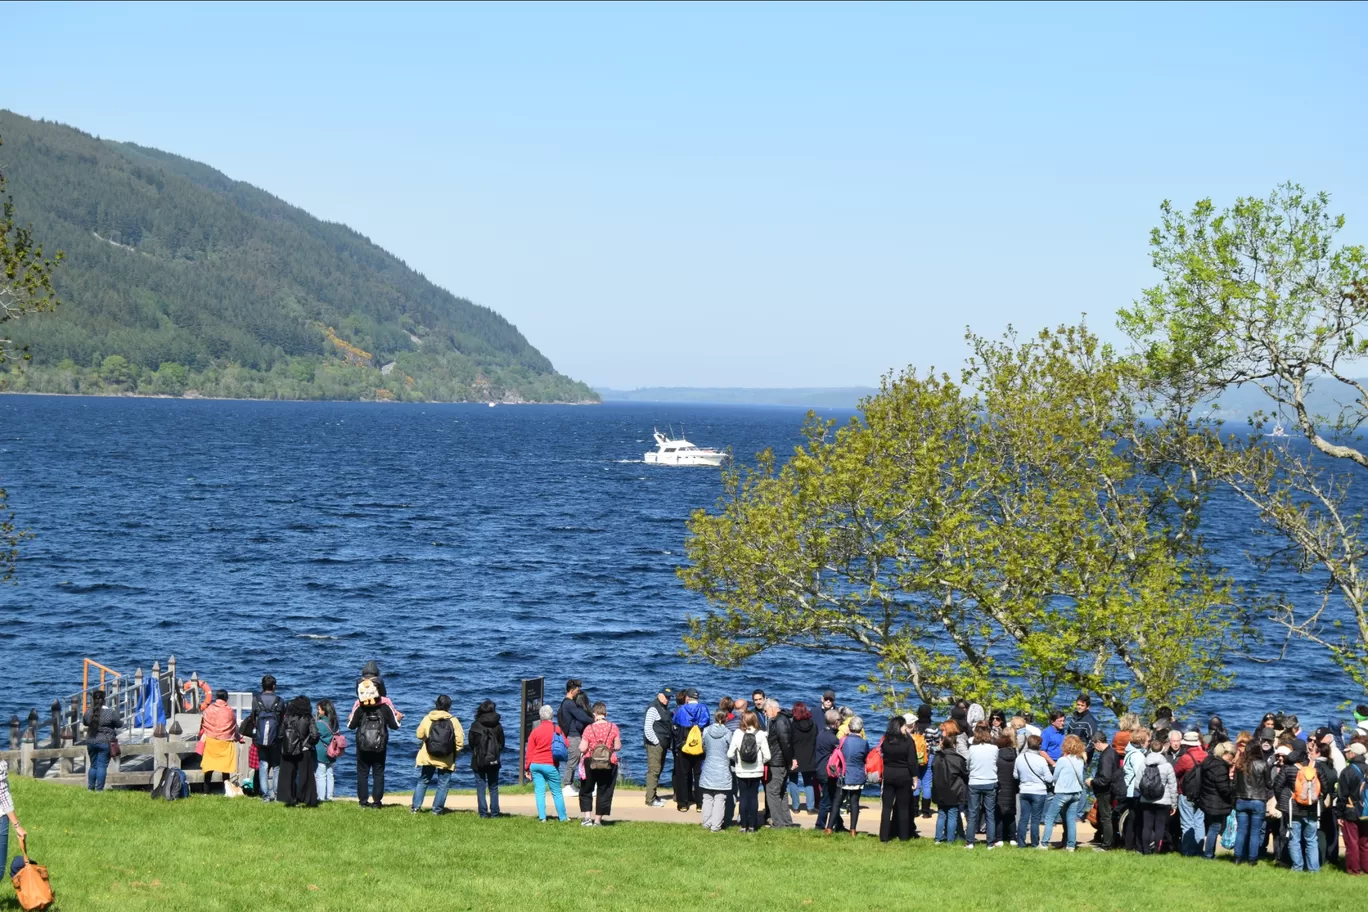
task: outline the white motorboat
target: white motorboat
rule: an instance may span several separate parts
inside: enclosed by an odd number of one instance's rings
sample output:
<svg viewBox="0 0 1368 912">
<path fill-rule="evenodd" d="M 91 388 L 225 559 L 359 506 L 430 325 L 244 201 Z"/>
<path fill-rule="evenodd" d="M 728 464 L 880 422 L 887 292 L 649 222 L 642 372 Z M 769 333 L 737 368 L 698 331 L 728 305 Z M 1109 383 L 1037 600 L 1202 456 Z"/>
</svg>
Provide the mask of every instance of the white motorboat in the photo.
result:
<svg viewBox="0 0 1368 912">
<path fill-rule="evenodd" d="M 654 429 L 653 434 L 657 447 L 655 451 L 644 453 L 644 462 L 649 464 L 683 466 L 720 466 L 727 457 L 727 453 L 709 448 L 700 448 L 683 438 L 672 438 Z"/>
</svg>

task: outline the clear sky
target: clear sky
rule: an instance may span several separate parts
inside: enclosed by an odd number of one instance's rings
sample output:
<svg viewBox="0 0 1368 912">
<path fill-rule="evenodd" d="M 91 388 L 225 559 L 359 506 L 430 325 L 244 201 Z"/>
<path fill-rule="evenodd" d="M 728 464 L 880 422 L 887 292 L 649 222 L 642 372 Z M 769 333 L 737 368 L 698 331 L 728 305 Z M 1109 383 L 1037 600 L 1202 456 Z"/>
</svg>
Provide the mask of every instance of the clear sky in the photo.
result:
<svg viewBox="0 0 1368 912">
<path fill-rule="evenodd" d="M 506 315 L 564 372 L 597 385 L 785 386 L 872 385 L 889 368 L 959 366 L 965 325 L 993 335 L 1008 325 L 1030 330 L 1087 314 L 1094 327 L 1113 335 L 1113 313 L 1151 280 L 1146 244 L 1160 202 L 1264 193 L 1286 178 L 1332 193 L 1355 241 L 1368 238 L 1368 5 L 640 5 L 46 5 L 0 2 L 0 106 L 198 159 L 323 217 L 353 226 L 446 288 Z"/>
</svg>

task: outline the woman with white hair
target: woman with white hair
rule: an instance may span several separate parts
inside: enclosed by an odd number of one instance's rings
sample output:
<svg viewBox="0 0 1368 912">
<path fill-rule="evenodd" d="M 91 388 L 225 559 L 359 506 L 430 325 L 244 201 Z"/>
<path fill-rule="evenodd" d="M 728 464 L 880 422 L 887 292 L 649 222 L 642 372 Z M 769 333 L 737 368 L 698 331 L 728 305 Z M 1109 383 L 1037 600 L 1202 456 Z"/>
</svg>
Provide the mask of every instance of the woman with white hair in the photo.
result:
<svg viewBox="0 0 1368 912">
<path fill-rule="evenodd" d="M 864 735 L 862 718 L 858 716 L 852 716 L 848 721 L 848 732 L 839 745 L 845 760 L 845 777 L 840 800 L 846 804 L 849 810 L 849 831 L 852 836 L 856 835 L 861 795 L 867 781 L 865 765 L 869 750 L 869 745 Z M 838 803 L 836 812 L 838 819 L 840 806 Z"/>
<path fill-rule="evenodd" d="M 547 818 L 545 795 L 548 787 L 552 794 L 558 819 L 562 821 L 568 820 L 562 789 L 559 763 L 564 757 L 558 759 L 552 749 L 556 736 L 560 737 L 560 751 L 566 751 L 565 733 L 553 722 L 554 708 L 548 704 L 543 704 L 539 710 L 539 722 L 529 736 L 526 746 L 526 770 L 534 784 L 535 802 L 539 821 L 545 822 Z"/>
</svg>

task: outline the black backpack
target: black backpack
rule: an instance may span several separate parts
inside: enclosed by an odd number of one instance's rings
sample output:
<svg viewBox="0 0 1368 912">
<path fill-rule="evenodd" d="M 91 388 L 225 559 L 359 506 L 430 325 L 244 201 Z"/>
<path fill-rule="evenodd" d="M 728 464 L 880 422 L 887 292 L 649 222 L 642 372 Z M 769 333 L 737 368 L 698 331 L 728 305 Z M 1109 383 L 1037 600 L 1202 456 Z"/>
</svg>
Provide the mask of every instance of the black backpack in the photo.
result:
<svg viewBox="0 0 1368 912">
<path fill-rule="evenodd" d="M 483 770 L 498 769 L 501 765 L 500 752 L 496 732 L 492 729 L 482 729 L 480 733 L 479 749 L 472 758 L 472 763 L 476 769 Z"/>
<path fill-rule="evenodd" d="M 282 700 L 274 694 L 262 694 L 257 697 L 254 742 L 260 747 L 270 747 L 278 740 L 281 718 Z"/>
<path fill-rule="evenodd" d="M 424 742 L 429 758 L 444 758 L 453 756 L 456 752 L 456 741 L 454 725 L 449 718 L 439 718 L 431 722 Z"/>
<path fill-rule="evenodd" d="M 357 730 L 356 742 L 358 751 L 381 752 L 385 750 L 387 745 L 387 731 L 385 722 L 378 708 L 362 709 L 363 717 L 361 723 Z"/>
<path fill-rule="evenodd" d="M 1202 786 L 1202 780 L 1201 765 L 1194 763 L 1193 767 L 1184 774 L 1180 787 L 1181 794 L 1191 802 L 1196 803 L 1200 797 Z"/>
<path fill-rule="evenodd" d="M 311 733 L 312 719 L 299 715 L 294 715 L 286 718 L 284 727 L 285 731 L 283 748 L 285 753 L 292 756 L 302 755 L 309 750 L 309 737 Z"/>
<path fill-rule="evenodd" d="M 738 758 L 744 763 L 750 764 L 755 762 L 758 758 L 758 744 L 754 733 L 750 732 L 745 732 L 738 751 Z"/>
<path fill-rule="evenodd" d="M 1165 797 L 1166 791 L 1161 774 L 1157 765 L 1146 765 L 1139 783 L 1138 794 L 1142 801 L 1149 803 L 1154 803 L 1160 801 Z"/>
<path fill-rule="evenodd" d="M 155 800 L 159 799 L 170 801 L 188 797 L 189 793 L 188 781 L 184 773 L 179 769 L 164 767 L 158 767 L 154 772 L 151 780 L 150 797 Z"/>
</svg>

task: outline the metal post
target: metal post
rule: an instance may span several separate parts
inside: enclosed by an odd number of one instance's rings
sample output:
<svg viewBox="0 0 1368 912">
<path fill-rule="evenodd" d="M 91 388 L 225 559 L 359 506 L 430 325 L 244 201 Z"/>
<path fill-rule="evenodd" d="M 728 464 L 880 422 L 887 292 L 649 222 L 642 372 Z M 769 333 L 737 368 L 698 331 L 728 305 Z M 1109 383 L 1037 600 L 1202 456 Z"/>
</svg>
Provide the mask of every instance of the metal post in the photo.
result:
<svg viewBox="0 0 1368 912">
<path fill-rule="evenodd" d="M 177 709 L 178 692 L 177 669 L 176 657 L 172 654 L 168 661 L 168 682 L 162 702 L 167 706 L 166 712 L 168 719 L 172 718 Z"/>
</svg>

